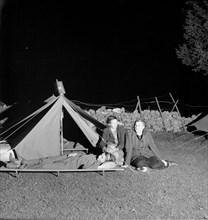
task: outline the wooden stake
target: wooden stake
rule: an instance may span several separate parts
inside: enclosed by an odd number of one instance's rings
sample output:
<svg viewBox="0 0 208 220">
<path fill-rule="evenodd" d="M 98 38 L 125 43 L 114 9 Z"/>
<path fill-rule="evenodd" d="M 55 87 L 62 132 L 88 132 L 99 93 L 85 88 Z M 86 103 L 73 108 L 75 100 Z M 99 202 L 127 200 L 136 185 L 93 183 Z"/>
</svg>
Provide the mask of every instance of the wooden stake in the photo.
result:
<svg viewBox="0 0 208 220">
<path fill-rule="evenodd" d="M 141 105 L 140 101 L 139 96 L 137 96 L 138 101 L 139 105 L 139 109 L 141 115 L 142 113 Z"/>
<path fill-rule="evenodd" d="M 173 111 L 174 107 L 176 107 L 176 109 L 180 117 L 181 117 L 181 115 L 177 106 L 178 101 L 178 99 L 176 103 L 171 93 L 169 93 L 170 96 L 173 102 L 175 103 L 171 112 Z M 185 130 L 184 124 L 183 126 L 183 130 Z"/>
<path fill-rule="evenodd" d="M 138 100 L 134 111 L 136 111 L 139 105 L 139 101 Z M 137 95 L 137 97 L 138 97 L 138 96 Z"/>
<path fill-rule="evenodd" d="M 163 118 L 161 109 L 159 103 L 157 99 L 157 97 L 155 97 L 158 108 L 160 113 L 163 124 L 163 125 L 165 129 L 165 124 Z"/>
<path fill-rule="evenodd" d="M 178 102 L 178 100 L 177 100 L 172 109 L 171 112 L 173 112 L 173 111 L 176 106 Z"/>
<path fill-rule="evenodd" d="M 138 99 L 137 104 L 135 110 L 136 111 L 139 106 L 139 111 L 141 115 L 142 113 L 141 106 L 139 96 L 137 96 L 137 101 Z"/>
<path fill-rule="evenodd" d="M 174 103 L 174 107 L 176 107 L 176 109 L 180 117 L 181 117 L 181 115 L 177 106 L 178 99 L 176 103 L 171 93 L 169 93 L 170 96 L 172 100 L 175 104 Z M 172 110 L 173 110 L 173 109 L 172 108 Z"/>
</svg>

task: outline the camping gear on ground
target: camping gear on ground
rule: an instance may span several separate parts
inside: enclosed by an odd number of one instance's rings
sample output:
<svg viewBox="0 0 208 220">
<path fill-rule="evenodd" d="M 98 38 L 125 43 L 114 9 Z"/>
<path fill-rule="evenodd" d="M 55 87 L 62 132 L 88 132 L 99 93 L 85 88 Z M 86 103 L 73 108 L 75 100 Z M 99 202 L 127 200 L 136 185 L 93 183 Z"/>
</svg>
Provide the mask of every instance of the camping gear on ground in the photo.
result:
<svg viewBox="0 0 208 220">
<path fill-rule="evenodd" d="M 87 154 L 89 155 L 79 152 L 75 153 L 72 153 L 67 155 L 63 155 L 47 158 L 45 158 L 37 160 L 32 160 L 22 161 L 22 163 L 20 167 L 20 169 L 24 168 L 25 169 L 95 169 L 97 168 L 99 164 L 97 160 L 96 161 L 96 156 L 92 154 Z"/>
<path fill-rule="evenodd" d="M 115 162 L 111 161 L 107 161 L 102 164 L 98 166 L 98 169 L 109 169 L 117 167 L 117 164 Z"/>
<path fill-rule="evenodd" d="M 15 156 L 13 150 L 12 150 L 10 145 L 4 141 L 5 142 L 0 142 L 0 161 L 5 162 L 11 161 L 10 160 L 11 157 L 15 158 Z"/>
</svg>

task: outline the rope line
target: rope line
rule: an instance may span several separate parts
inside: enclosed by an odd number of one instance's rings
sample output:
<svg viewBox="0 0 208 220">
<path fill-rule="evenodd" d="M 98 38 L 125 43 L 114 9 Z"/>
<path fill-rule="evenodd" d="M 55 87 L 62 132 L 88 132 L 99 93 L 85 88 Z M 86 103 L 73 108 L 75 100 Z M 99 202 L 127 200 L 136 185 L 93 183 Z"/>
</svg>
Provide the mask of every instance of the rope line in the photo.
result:
<svg viewBox="0 0 208 220">
<path fill-rule="evenodd" d="M 24 122 L 26 123 L 24 123 L 15 130 L 8 135 L 8 136 L 4 138 L 6 140 L 12 135 L 20 129 L 26 124 L 39 114 L 38 112 L 37 114 L 33 115 L 34 116 L 30 118 L 26 121 Z M 11 127 L 14 127 L 20 123 L 18 123 L 13 126 Z M 6 131 L 1 134 L 1 135 L 9 130 L 8 128 Z"/>
<path fill-rule="evenodd" d="M 203 134 L 205 135 L 202 135 L 198 137 L 194 137 L 194 138 L 183 143 L 177 146 L 178 147 L 180 147 L 186 144 L 199 139 L 207 135 L 208 134 Z"/>
<path fill-rule="evenodd" d="M 134 99 L 127 101 L 123 102 L 113 103 L 103 103 L 99 104 L 93 103 L 87 103 L 82 101 L 76 100 L 72 100 L 72 102 L 83 105 L 87 106 L 96 107 L 101 107 L 106 106 L 104 107 L 114 108 L 122 105 L 122 107 L 135 107 L 137 102 L 138 102 L 138 99 Z M 208 106 L 206 105 L 195 105 L 180 103 L 179 103 L 176 105 L 182 108 L 190 107 L 191 108 L 208 108 Z M 146 98 L 140 98 L 141 105 L 142 104 L 153 104 L 158 103 L 155 100 L 155 97 L 150 97 Z M 158 100 L 159 103 L 169 104 L 171 105 L 176 104 L 172 101 L 162 101 Z M 168 94 L 170 93 L 166 93 L 166 94 L 158 96 L 156 97 L 159 98 L 163 98 L 170 95 Z M 150 102 L 146 101 L 151 99 L 154 99 L 153 101 L 148 101 Z M 135 103 L 136 104 L 131 104 L 131 103 Z"/>
<path fill-rule="evenodd" d="M 135 99 L 128 101 L 124 102 L 120 102 L 112 104 L 113 103 L 107 104 L 101 104 L 87 103 L 81 101 L 75 100 L 70 100 L 76 103 L 78 103 L 87 105 L 91 106 L 89 105 L 94 106 L 104 106 L 109 105 L 107 106 L 111 105 L 109 106 L 118 105 L 119 105 L 127 103 L 135 102 L 139 101 L 136 99 Z M 150 98 L 145 98 L 139 100 L 146 100 L 156 98 L 154 97 L 148 97 Z M 164 97 L 168 95 L 168 92 L 167 94 L 159 96 L 156 97 L 160 98 Z"/>
<path fill-rule="evenodd" d="M 104 107 L 114 108 L 120 106 L 118 105 L 122 105 L 122 107 L 135 107 L 136 103 L 131 105 L 124 104 L 127 103 L 133 102 L 133 100 L 128 102 L 121 103 L 109 104 L 97 104 L 87 103 L 75 100 L 72 100 L 74 103 L 83 105 L 88 106 L 97 107 L 101 107 L 106 106 Z M 180 104 L 181 103 L 177 104 L 178 107 L 185 108 L 187 107 L 192 108 L 208 108 L 208 106 L 202 105 L 196 105 Z M 158 101 L 159 103 L 168 104 L 172 105 L 176 103 L 173 102 L 165 101 Z M 141 104 L 157 104 L 157 102 L 156 101 L 153 101 L 149 102 L 141 102 Z"/>
</svg>

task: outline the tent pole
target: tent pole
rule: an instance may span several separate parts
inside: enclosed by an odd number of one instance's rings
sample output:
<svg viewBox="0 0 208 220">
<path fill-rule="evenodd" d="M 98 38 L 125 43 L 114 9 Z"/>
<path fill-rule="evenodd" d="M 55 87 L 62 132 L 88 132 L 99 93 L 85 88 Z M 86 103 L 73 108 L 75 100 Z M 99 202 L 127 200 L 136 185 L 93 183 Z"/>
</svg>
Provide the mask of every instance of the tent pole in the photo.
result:
<svg viewBox="0 0 208 220">
<path fill-rule="evenodd" d="M 61 116 L 60 125 L 60 129 L 61 143 L 61 155 L 63 155 L 63 116 L 64 118 L 63 114 L 63 110 L 62 109 Z"/>
</svg>

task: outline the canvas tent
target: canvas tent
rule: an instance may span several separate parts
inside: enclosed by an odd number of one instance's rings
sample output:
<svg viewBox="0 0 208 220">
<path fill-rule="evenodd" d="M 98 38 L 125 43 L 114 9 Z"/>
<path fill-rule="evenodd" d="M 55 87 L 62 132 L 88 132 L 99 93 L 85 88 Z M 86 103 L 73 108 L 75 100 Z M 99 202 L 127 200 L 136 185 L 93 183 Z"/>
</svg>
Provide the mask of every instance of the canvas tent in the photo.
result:
<svg viewBox="0 0 208 220">
<path fill-rule="evenodd" d="M 7 141 L 16 152 L 18 156 L 26 160 L 48 157 L 59 156 L 63 146 L 63 138 L 64 136 L 67 140 L 76 141 L 95 147 L 99 139 L 99 135 L 90 127 L 88 122 L 93 123 L 97 128 L 102 129 L 106 126 L 99 122 L 79 107 L 69 100 L 62 94 L 62 95 L 50 97 L 43 106 L 32 113 L 17 123 L 5 130 L 0 133 L 0 137 Z"/>
<path fill-rule="evenodd" d="M 208 114 L 204 116 L 201 114 L 195 119 L 195 120 L 187 125 L 187 127 L 194 126 L 195 126 L 198 131 L 208 132 Z"/>
</svg>

